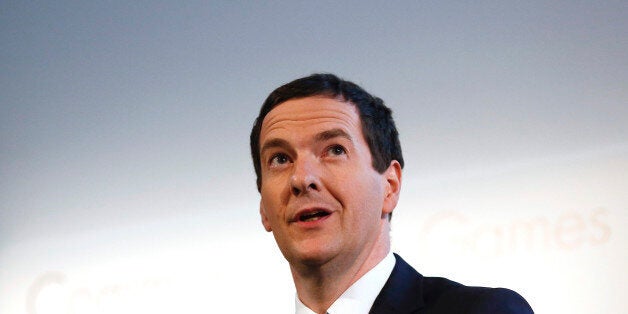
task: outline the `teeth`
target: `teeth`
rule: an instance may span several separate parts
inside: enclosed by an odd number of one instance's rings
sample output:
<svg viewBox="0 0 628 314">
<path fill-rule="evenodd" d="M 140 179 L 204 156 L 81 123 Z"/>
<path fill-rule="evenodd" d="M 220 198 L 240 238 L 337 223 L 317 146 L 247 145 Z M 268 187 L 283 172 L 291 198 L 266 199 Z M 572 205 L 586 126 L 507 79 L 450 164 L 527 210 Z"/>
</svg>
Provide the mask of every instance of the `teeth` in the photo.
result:
<svg viewBox="0 0 628 314">
<path fill-rule="evenodd" d="M 305 214 L 300 217 L 300 220 L 305 222 L 318 220 L 319 219 L 323 217 L 328 215 L 326 212 L 322 211 L 317 211 L 311 213 Z"/>
</svg>

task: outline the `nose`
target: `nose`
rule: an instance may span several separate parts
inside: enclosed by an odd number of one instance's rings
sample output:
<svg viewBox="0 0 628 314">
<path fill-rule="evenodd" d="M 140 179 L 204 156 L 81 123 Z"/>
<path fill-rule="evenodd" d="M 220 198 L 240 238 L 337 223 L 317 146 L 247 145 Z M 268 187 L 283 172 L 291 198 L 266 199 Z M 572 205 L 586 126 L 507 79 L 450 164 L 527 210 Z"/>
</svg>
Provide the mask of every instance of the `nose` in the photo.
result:
<svg viewBox="0 0 628 314">
<path fill-rule="evenodd" d="M 316 161 L 306 157 L 302 157 L 295 161 L 292 175 L 290 179 L 291 191 L 294 196 L 298 196 L 306 194 L 312 191 L 319 191 L 321 186 L 317 163 Z"/>
</svg>

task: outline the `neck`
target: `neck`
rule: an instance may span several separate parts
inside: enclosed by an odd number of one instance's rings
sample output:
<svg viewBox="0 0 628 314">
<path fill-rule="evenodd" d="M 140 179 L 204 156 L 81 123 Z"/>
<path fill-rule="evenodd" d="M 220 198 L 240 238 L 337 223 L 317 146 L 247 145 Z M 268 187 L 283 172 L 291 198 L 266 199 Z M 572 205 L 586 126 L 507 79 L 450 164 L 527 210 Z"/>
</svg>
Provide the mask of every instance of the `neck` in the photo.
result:
<svg viewBox="0 0 628 314">
<path fill-rule="evenodd" d="M 306 265 L 300 264 L 290 265 L 293 278 L 299 299 L 307 306 L 317 313 L 326 313 L 327 309 L 354 283 L 384 259 L 390 249 L 390 240 L 388 230 L 385 230 L 370 250 L 356 254 L 351 254 L 347 256 L 337 256 L 322 265 Z"/>
</svg>

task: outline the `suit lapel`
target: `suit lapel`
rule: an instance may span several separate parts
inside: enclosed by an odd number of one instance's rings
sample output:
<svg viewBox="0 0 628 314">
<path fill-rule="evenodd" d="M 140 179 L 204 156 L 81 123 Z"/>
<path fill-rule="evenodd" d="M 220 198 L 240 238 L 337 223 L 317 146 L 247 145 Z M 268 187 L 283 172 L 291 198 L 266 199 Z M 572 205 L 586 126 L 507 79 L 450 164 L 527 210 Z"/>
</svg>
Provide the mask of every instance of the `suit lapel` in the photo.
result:
<svg viewBox="0 0 628 314">
<path fill-rule="evenodd" d="M 423 277 L 399 256 L 395 253 L 396 262 L 392 273 L 377 297 L 369 313 L 374 314 L 399 313 L 413 313 L 424 306 L 423 295 L 423 286 L 422 288 Z"/>
</svg>

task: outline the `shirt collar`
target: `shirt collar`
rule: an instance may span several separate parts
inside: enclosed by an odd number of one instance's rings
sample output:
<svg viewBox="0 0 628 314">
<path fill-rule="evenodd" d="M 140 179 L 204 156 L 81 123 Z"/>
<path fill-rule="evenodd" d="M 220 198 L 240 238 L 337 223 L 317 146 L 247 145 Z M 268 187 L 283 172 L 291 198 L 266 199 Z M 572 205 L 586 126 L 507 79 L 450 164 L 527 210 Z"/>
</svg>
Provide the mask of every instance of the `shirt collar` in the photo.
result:
<svg viewBox="0 0 628 314">
<path fill-rule="evenodd" d="M 395 258 L 390 250 L 386 257 L 349 287 L 330 307 L 327 312 L 331 314 L 341 314 L 368 313 L 379 293 L 385 284 L 393 270 L 395 263 Z M 295 297 L 295 314 L 316 314 L 302 303 L 297 294 Z"/>
</svg>

